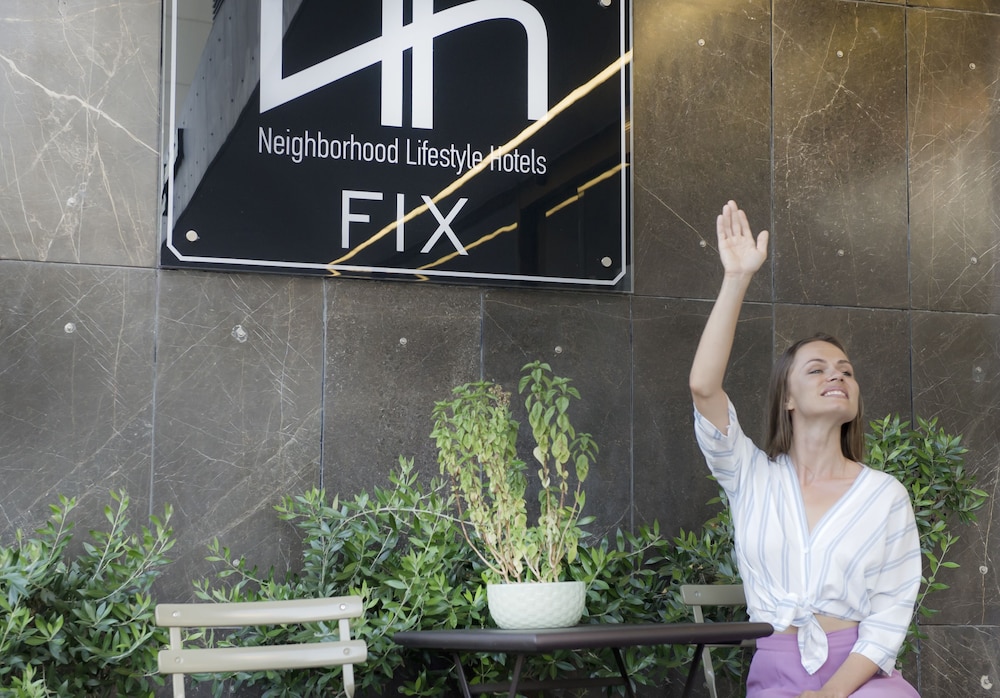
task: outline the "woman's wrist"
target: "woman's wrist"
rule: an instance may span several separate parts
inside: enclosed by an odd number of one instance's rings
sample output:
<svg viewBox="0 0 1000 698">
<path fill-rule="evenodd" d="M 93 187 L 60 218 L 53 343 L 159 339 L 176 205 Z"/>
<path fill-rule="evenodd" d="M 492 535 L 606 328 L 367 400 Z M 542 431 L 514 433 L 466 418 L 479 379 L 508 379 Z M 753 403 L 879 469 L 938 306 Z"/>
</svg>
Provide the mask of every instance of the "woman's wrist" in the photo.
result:
<svg viewBox="0 0 1000 698">
<path fill-rule="evenodd" d="M 720 299 L 727 296 L 731 297 L 734 293 L 738 298 L 739 302 L 742 303 L 743 297 L 749 286 L 754 274 L 745 272 L 725 272 L 719 293 Z"/>
<path fill-rule="evenodd" d="M 834 688 L 828 688 L 824 687 L 822 690 L 823 695 L 832 698 L 849 698 L 851 693 L 842 690 L 838 690 Z"/>
</svg>

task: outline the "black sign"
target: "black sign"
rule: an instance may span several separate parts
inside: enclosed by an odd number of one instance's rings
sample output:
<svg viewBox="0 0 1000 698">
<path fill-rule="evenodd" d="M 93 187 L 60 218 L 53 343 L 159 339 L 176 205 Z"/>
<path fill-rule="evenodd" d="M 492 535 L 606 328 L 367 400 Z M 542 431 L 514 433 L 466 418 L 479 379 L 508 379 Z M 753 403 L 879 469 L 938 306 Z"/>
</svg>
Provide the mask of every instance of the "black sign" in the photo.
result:
<svg viewBox="0 0 1000 698">
<path fill-rule="evenodd" d="M 169 170 L 165 232 L 160 263 L 164 266 L 428 280 L 478 284 L 631 290 L 629 118 L 630 7 L 622 0 L 388 0 L 344 3 L 327 0 L 242 0 L 223 4 L 176 131 L 175 162 Z"/>
</svg>

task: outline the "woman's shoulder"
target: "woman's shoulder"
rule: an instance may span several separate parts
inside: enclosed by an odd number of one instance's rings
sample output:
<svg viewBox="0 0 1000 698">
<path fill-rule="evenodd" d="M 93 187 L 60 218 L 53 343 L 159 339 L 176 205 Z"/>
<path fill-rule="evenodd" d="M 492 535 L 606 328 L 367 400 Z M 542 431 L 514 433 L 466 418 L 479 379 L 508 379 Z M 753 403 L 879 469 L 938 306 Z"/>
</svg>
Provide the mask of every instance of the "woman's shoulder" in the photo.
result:
<svg viewBox="0 0 1000 698">
<path fill-rule="evenodd" d="M 910 495 L 905 485 L 901 482 L 893 475 L 867 465 L 861 463 L 863 472 L 871 487 L 880 487 L 892 494 L 893 498 L 905 497 L 909 499 Z"/>
</svg>

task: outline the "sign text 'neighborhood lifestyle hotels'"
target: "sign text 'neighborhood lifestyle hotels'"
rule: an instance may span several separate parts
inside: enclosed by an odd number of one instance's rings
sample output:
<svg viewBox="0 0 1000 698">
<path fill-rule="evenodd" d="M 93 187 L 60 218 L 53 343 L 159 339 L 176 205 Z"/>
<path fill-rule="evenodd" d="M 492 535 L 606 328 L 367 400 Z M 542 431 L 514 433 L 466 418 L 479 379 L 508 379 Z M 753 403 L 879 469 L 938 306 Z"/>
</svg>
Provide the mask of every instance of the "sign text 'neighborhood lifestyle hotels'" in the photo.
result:
<svg viewBox="0 0 1000 698">
<path fill-rule="evenodd" d="M 174 162 L 167 169 L 166 225 L 161 260 L 162 266 L 427 280 L 497 285 L 632 290 L 629 151 L 629 5 L 615 0 L 606 7 L 595 0 L 386 0 L 348 4 L 317 0 L 247 0 L 223 4 L 174 129 Z"/>
</svg>

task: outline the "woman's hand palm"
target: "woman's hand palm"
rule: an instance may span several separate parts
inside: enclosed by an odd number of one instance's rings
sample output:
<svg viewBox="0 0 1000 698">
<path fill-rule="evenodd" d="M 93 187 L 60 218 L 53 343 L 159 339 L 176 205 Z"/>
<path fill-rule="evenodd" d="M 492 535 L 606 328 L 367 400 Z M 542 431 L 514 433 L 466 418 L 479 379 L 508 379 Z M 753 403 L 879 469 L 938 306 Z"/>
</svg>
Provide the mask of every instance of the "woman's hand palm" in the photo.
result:
<svg viewBox="0 0 1000 698">
<path fill-rule="evenodd" d="M 728 238 L 719 242 L 721 259 L 724 269 L 729 272 L 754 273 L 761 267 L 766 258 L 766 250 L 759 249 L 753 238 L 741 236 L 734 238 Z"/>
<path fill-rule="evenodd" d="M 717 232 L 720 258 L 726 273 L 754 273 L 761 267 L 767 256 L 768 231 L 761 231 L 755 240 L 745 214 L 734 201 L 729 201 L 717 219 Z"/>
</svg>

